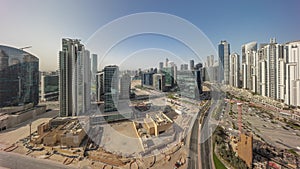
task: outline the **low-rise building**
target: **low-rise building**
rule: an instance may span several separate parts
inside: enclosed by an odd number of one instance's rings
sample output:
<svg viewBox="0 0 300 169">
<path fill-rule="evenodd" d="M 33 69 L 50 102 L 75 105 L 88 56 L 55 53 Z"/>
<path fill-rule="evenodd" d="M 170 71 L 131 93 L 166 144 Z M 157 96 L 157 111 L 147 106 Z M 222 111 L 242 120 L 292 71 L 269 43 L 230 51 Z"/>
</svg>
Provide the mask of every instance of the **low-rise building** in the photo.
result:
<svg viewBox="0 0 300 169">
<path fill-rule="evenodd" d="M 167 130 L 171 127 L 172 127 L 173 121 L 163 113 L 161 112 L 159 113 L 151 114 L 147 114 L 145 119 L 144 120 L 144 126 L 146 130 L 149 135 L 153 135 L 157 136 L 161 133 L 165 132 Z"/>
<path fill-rule="evenodd" d="M 58 145 L 68 147 L 79 147 L 82 141 L 85 137 L 86 133 L 82 127 L 78 120 L 70 120 L 65 123 L 66 124 L 60 125 L 55 128 L 50 129 L 49 123 L 43 123 L 37 127 L 38 134 L 39 136 L 34 142 L 38 144 L 43 144 L 47 146 L 54 146 Z"/>
<path fill-rule="evenodd" d="M 58 100 L 59 92 L 59 88 L 58 90 L 59 83 L 58 85 L 59 78 L 56 72 L 43 72 L 41 76 L 40 87 L 41 88 L 40 93 L 40 100 L 43 101 L 47 101 Z"/>
</svg>

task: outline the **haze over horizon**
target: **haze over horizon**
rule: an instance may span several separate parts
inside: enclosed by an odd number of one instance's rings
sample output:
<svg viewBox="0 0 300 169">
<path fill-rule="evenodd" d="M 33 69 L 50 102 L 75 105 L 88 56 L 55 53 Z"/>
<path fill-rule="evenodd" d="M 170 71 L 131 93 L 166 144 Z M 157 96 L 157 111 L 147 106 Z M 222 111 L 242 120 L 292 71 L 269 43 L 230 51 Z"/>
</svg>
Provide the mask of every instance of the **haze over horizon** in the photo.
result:
<svg viewBox="0 0 300 169">
<path fill-rule="evenodd" d="M 207 37 L 211 42 L 215 50 L 220 40 L 227 40 L 231 46 L 231 52 L 236 52 L 240 54 L 240 50 L 242 44 L 252 41 L 256 41 L 260 43 L 268 42 L 270 38 L 275 37 L 279 43 L 283 43 L 300 39 L 300 24 L 298 20 L 300 15 L 298 11 L 299 1 L 295 0 L 290 1 L 272 0 L 261 1 L 257 0 L 251 1 L 212 1 L 204 3 L 195 0 L 191 2 L 173 1 L 169 0 L 165 1 L 139 1 L 135 0 L 123 1 L 111 0 L 113 1 L 99 1 L 91 0 L 74 3 L 70 0 L 60 1 L 47 0 L 42 2 L 35 0 L 24 1 L 8 0 L 2 0 L 0 8 L 1 29 L 0 34 L 0 44 L 19 48 L 27 46 L 32 46 L 32 48 L 25 50 L 35 55 L 40 59 L 40 70 L 47 71 L 52 70 L 56 70 L 58 66 L 58 53 L 61 48 L 61 39 L 66 37 L 81 39 L 84 45 L 99 28 L 116 19 L 127 15 L 144 12 L 156 12 L 165 13 L 177 16 L 186 20 L 198 27 Z M 157 55 L 161 53 L 161 58 L 154 59 L 150 62 L 140 61 L 129 65 L 135 69 L 138 65 L 144 66 L 144 64 L 157 66 L 157 60 L 164 61 L 167 55 L 166 51 L 170 51 L 183 58 L 187 61 L 195 56 L 179 42 L 170 38 L 147 35 L 143 37 L 136 37 L 126 40 L 109 53 L 102 64 L 116 63 L 122 61 L 122 57 L 130 55 L 134 55 L 139 58 L 149 58 L 151 55 L 151 48 Z M 176 48 L 169 48 L 176 45 Z M 206 57 L 207 53 L 202 56 Z M 126 67 L 125 61 L 123 66 Z"/>
</svg>

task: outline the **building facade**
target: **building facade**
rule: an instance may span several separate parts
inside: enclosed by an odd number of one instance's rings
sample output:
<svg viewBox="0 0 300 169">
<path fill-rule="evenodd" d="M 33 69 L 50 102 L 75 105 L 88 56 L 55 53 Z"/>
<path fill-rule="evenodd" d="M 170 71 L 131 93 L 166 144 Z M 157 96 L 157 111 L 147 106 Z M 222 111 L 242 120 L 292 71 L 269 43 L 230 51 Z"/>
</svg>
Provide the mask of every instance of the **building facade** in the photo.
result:
<svg viewBox="0 0 300 169">
<path fill-rule="evenodd" d="M 98 58 L 97 54 L 92 54 L 91 57 L 91 84 L 92 88 L 91 92 L 94 97 L 93 98 L 95 101 L 96 92 L 95 87 L 96 89 L 96 75 L 98 71 Z"/>
<path fill-rule="evenodd" d="M 40 96 L 40 100 L 43 101 L 49 101 L 58 100 L 59 94 L 59 78 L 58 74 L 55 73 L 57 72 L 50 73 L 44 72 L 43 74 L 42 72 L 41 78 L 40 85 L 41 83 L 40 89 L 41 91 Z"/>
<path fill-rule="evenodd" d="M 131 78 L 129 74 L 123 74 L 120 80 L 120 99 L 128 99 L 130 98 L 131 84 Z"/>
<path fill-rule="evenodd" d="M 72 116 L 76 116 L 88 112 L 90 107 L 90 95 L 91 77 L 90 56 L 89 51 L 85 50 L 84 45 L 80 43 L 80 40 L 76 39 L 71 39 L 64 38 L 62 41 L 62 49 L 59 53 L 59 91 L 60 113 L 60 117 Z"/>
<path fill-rule="evenodd" d="M 147 72 L 143 72 L 142 75 L 142 80 L 141 83 L 142 81 L 142 85 L 151 86 L 153 85 L 153 75 L 156 73 L 154 71 L 151 71 Z"/>
<path fill-rule="evenodd" d="M 0 45 L 0 107 L 8 106 L 12 106 L 23 105 L 28 103 L 32 103 L 35 105 L 37 105 L 39 101 L 39 59 L 31 54 L 22 50 L 16 48 L 5 46 Z"/>
<path fill-rule="evenodd" d="M 172 88 L 174 85 L 174 69 L 171 67 L 166 67 L 162 69 L 162 74 L 166 75 L 165 76 L 165 86 L 169 88 Z"/>
<path fill-rule="evenodd" d="M 153 86 L 155 90 L 161 91 L 165 91 L 165 75 L 161 74 L 154 74 L 153 77 Z"/>
<path fill-rule="evenodd" d="M 190 69 L 191 71 L 194 70 L 194 60 L 190 60 Z"/>
<path fill-rule="evenodd" d="M 229 64 L 230 62 L 229 73 L 229 85 L 239 88 L 240 86 L 240 61 L 239 57 L 241 57 L 236 53 L 234 53 L 230 55 Z"/>
<path fill-rule="evenodd" d="M 106 66 L 103 70 L 104 76 L 104 112 L 113 112 L 118 110 L 119 94 L 119 67 L 115 65 L 108 65 L 110 66 Z"/>
<path fill-rule="evenodd" d="M 254 62 L 254 58 L 256 54 L 257 48 L 257 42 L 251 42 L 242 46 L 242 83 L 242 88 L 247 89 L 252 91 L 253 87 L 253 79 L 252 75 L 254 74 L 253 70 Z"/>
<path fill-rule="evenodd" d="M 269 97 L 273 99 L 278 99 L 278 97 L 277 95 L 279 91 L 278 90 L 278 83 L 281 77 L 279 73 L 278 75 L 278 70 L 280 70 L 278 66 L 280 66 L 278 64 L 279 58 L 283 58 L 283 46 L 279 44 L 277 44 L 275 39 L 271 39 L 270 44 L 267 45 L 263 48 L 265 48 L 266 62 L 266 71 L 267 83 L 266 81 L 267 87 L 267 97 Z"/>
<path fill-rule="evenodd" d="M 188 64 L 182 64 L 181 63 L 180 68 L 181 71 L 188 70 Z"/>
<path fill-rule="evenodd" d="M 221 41 L 219 45 L 218 44 L 219 58 L 220 62 L 219 66 L 221 66 L 221 70 L 222 70 L 225 72 L 219 75 L 221 75 L 221 79 L 219 80 L 223 81 L 224 84 L 229 84 L 229 68 L 230 64 L 229 62 L 230 48 L 230 44 L 226 41 Z"/>
<path fill-rule="evenodd" d="M 159 70 L 159 73 L 162 69 L 164 64 L 162 63 L 164 62 L 159 62 L 158 72 Z"/>
<path fill-rule="evenodd" d="M 284 51 L 284 56 L 286 64 L 286 82 L 285 87 L 286 85 L 286 89 L 285 94 L 286 92 L 285 102 L 286 104 L 294 106 L 300 106 L 300 41 L 295 41 L 293 42 L 289 42 L 285 44 Z"/>
<path fill-rule="evenodd" d="M 101 71 L 97 73 L 96 76 L 96 101 L 98 102 L 103 101 L 104 97 L 104 73 L 105 72 Z"/>
<path fill-rule="evenodd" d="M 182 96 L 194 99 L 198 99 L 200 94 L 202 93 L 202 82 L 201 77 L 202 79 L 201 71 L 199 70 L 195 71 L 178 71 L 177 80 L 177 84 L 179 88 L 181 96 Z"/>
</svg>

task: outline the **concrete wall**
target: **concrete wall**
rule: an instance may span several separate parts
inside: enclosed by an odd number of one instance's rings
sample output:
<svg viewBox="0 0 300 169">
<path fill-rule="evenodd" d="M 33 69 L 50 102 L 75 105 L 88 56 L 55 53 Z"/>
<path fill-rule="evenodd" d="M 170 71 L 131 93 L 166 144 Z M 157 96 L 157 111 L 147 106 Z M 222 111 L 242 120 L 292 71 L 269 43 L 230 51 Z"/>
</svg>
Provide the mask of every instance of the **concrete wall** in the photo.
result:
<svg viewBox="0 0 300 169">
<path fill-rule="evenodd" d="M 79 147 L 79 146 L 83 139 L 86 135 L 85 131 L 82 129 L 80 129 L 77 134 L 70 133 L 62 134 L 61 137 L 61 145 L 63 145 L 69 147 Z"/>
<path fill-rule="evenodd" d="M 37 132 L 39 136 L 40 134 L 40 136 L 44 134 L 44 132 L 48 130 L 49 128 L 49 122 L 45 123 L 40 124 L 37 128 Z"/>
<path fill-rule="evenodd" d="M 43 144 L 47 146 L 54 146 L 56 144 L 57 140 L 57 134 L 55 133 L 51 133 L 47 135 L 43 138 Z"/>
<path fill-rule="evenodd" d="M 21 123 L 31 119 L 35 119 L 36 117 L 37 116 L 42 114 L 45 113 L 46 109 L 46 106 L 38 106 L 40 107 L 35 107 L 35 108 L 24 112 L 20 112 L 16 114 L 12 115 L 9 115 L 9 117 L 7 123 L 8 123 L 7 126 L 8 128 L 13 127 Z"/>
<path fill-rule="evenodd" d="M 5 130 L 8 128 L 8 120 L 9 116 L 7 115 L 4 115 L 0 116 L 0 131 Z"/>
<path fill-rule="evenodd" d="M 163 125 L 157 126 L 157 134 L 158 136 L 160 132 L 164 132 L 165 131 L 171 127 L 172 127 L 173 124 L 172 123 L 168 123 Z"/>
</svg>

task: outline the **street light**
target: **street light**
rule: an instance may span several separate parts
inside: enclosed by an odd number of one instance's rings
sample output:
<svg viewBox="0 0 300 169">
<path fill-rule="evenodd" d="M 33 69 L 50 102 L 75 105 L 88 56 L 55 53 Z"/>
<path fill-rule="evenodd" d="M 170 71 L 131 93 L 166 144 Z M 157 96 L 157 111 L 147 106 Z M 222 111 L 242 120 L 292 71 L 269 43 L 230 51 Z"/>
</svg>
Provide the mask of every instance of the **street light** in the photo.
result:
<svg viewBox="0 0 300 169">
<path fill-rule="evenodd" d="M 31 143 L 31 129 L 32 121 L 30 121 L 29 126 L 30 129 L 29 130 L 30 134 L 29 132 L 29 140 Z"/>
</svg>

